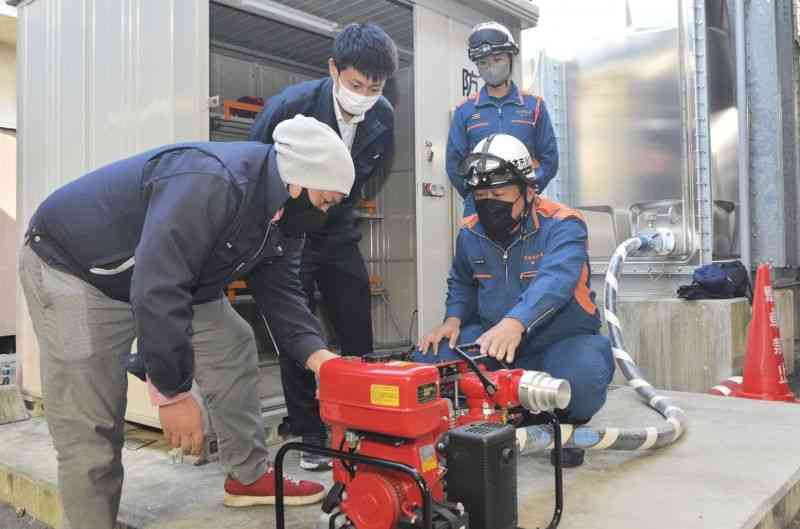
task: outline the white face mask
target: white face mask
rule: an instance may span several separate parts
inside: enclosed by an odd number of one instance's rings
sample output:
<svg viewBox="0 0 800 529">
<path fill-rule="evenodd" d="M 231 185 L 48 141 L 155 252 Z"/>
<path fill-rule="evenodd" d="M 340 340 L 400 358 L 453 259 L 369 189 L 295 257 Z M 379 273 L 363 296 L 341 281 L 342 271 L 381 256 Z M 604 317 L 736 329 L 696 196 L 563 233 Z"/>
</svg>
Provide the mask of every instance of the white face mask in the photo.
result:
<svg viewBox="0 0 800 529">
<path fill-rule="evenodd" d="M 338 81 L 335 81 L 336 87 L 335 95 L 342 109 L 346 112 L 355 116 L 361 115 L 371 109 L 382 95 L 378 94 L 373 96 L 365 96 L 352 91 Z"/>
</svg>

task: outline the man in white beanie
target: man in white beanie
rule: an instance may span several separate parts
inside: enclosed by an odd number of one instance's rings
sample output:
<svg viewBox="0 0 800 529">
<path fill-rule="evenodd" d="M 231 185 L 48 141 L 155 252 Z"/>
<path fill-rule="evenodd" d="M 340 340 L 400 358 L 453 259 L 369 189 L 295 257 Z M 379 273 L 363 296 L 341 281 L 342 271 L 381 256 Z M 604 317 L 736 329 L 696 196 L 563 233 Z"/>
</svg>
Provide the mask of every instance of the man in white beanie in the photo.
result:
<svg viewBox="0 0 800 529">
<path fill-rule="evenodd" d="M 258 142 L 177 144 L 163 147 L 102 167 L 65 185 L 46 198 L 32 217 L 20 259 L 20 276 L 41 351 L 45 414 L 58 456 L 59 480 L 66 516 L 72 529 L 111 529 L 115 526 L 123 480 L 121 454 L 127 385 L 126 360 L 136 336 L 152 401 L 158 408 L 164 434 L 172 446 L 199 456 L 203 446 L 202 410 L 189 391 L 195 379 L 205 399 L 219 440 L 220 461 L 227 473 L 224 504 L 242 506 L 274 502 L 275 475 L 269 462 L 257 390 L 257 351 L 251 327 L 232 309 L 222 289 L 243 275 L 256 291 L 256 299 L 284 353 L 314 373 L 333 356 L 320 337 L 319 324 L 308 309 L 298 274 L 302 239 L 296 236 L 324 222 L 327 209 L 349 195 L 355 173 L 347 147 L 329 126 L 299 115 L 275 128 L 275 146 Z M 285 479 L 286 504 L 300 505 L 320 501 L 325 491 L 319 483 Z"/>
</svg>

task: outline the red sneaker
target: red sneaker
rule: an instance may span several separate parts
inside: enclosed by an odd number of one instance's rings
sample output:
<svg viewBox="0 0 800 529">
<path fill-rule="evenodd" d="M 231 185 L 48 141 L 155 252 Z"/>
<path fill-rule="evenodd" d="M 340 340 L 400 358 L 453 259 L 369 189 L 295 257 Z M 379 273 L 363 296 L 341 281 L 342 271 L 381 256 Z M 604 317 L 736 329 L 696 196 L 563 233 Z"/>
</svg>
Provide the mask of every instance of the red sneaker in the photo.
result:
<svg viewBox="0 0 800 529">
<path fill-rule="evenodd" d="M 228 477 L 224 484 L 225 495 L 223 504 L 230 507 L 243 507 L 257 505 L 270 505 L 275 503 L 275 475 L 274 470 L 271 466 L 257 481 L 249 485 L 245 485 L 237 480 Z M 311 504 L 321 501 L 326 493 L 323 485 L 315 482 L 289 478 L 284 476 L 283 481 L 284 504 L 289 505 L 304 505 Z"/>
</svg>

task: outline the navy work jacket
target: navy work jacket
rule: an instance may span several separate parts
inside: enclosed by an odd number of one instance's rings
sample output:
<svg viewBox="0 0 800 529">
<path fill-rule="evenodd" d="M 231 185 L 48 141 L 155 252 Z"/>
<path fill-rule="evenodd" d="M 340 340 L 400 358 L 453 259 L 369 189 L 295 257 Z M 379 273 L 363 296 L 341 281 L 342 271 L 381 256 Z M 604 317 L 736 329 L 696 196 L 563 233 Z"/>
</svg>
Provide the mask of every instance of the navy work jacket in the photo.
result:
<svg viewBox="0 0 800 529">
<path fill-rule="evenodd" d="M 191 342 L 192 305 L 219 299 L 230 281 L 245 276 L 282 349 L 303 365 L 312 352 L 324 348 L 317 320 L 308 310 L 298 273 L 303 239 L 286 238 L 272 219 L 290 196 L 278 172 L 273 146 L 256 142 L 206 143 L 178 144 L 156 149 L 104 166 L 63 186 L 46 198 L 33 215 L 25 240 L 37 254 L 50 265 L 83 279 L 111 298 L 131 303 L 135 317 L 139 352 L 143 355 L 148 376 L 162 394 L 169 396 L 190 390 L 194 371 L 194 357 Z"/>
</svg>

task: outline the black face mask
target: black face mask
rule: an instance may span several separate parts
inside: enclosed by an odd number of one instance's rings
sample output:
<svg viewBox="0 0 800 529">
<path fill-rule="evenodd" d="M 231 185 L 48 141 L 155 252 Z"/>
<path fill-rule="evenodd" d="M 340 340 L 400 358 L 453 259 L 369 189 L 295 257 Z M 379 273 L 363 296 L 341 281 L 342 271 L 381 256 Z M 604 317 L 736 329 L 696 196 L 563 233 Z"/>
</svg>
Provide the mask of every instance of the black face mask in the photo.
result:
<svg viewBox="0 0 800 529">
<path fill-rule="evenodd" d="M 476 208 L 480 223 L 484 228 L 488 237 L 494 241 L 503 245 L 508 244 L 513 236 L 513 230 L 520 224 L 521 217 L 515 219 L 512 215 L 512 210 L 516 201 L 512 203 L 495 199 L 482 199 L 476 201 Z"/>
<path fill-rule="evenodd" d="M 298 237 L 304 233 L 319 231 L 325 224 L 327 220 L 327 213 L 314 206 L 310 200 L 308 194 L 308 190 L 304 188 L 301 193 L 297 198 L 289 198 L 284 205 L 284 211 L 282 216 L 278 223 L 281 230 L 286 236 L 293 237 Z"/>
</svg>

